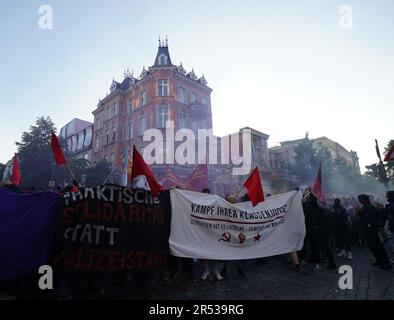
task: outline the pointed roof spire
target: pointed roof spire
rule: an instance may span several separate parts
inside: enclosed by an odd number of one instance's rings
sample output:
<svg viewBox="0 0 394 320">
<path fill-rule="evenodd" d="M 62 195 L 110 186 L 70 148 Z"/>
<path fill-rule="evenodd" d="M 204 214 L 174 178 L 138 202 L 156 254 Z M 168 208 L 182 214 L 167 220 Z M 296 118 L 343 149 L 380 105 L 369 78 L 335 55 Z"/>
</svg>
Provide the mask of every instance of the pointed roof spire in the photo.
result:
<svg viewBox="0 0 394 320">
<path fill-rule="evenodd" d="M 170 55 L 168 47 L 168 39 L 166 35 L 165 41 L 161 41 L 161 39 L 159 36 L 159 46 L 154 65 L 153 67 L 166 67 L 173 66 Z"/>
</svg>

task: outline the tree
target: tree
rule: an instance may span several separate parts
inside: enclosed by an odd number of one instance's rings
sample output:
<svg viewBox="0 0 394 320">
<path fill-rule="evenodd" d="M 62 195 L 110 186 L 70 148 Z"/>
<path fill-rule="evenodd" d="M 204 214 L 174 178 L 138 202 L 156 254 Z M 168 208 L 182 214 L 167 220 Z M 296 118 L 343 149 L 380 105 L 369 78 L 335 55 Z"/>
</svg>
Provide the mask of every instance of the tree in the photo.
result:
<svg viewBox="0 0 394 320">
<path fill-rule="evenodd" d="M 81 158 L 74 158 L 68 157 L 68 163 L 71 170 L 75 177 L 78 182 L 84 182 L 85 186 L 92 187 L 97 186 L 102 184 L 108 176 L 110 172 L 109 164 L 104 160 L 98 161 L 97 164 L 93 165 L 88 160 Z M 59 184 L 63 184 L 69 182 L 70 178 L 69 174 L 65 169 L 61 170 L 63 168 L 56 168 L 55 172 L 54 180 Z"/>
<path fill-rule="evenodd" d="M 51 178 L 51 175 L 54 169 L 53 164 L 54 159 L 52 153 L 50 145 L 50 139 L 52 131 L 56 131 L 54 124 L 49 117 L 41 117 L 36 120 L 35 125 L 31 126 L 29 132 L 23 132 L 21 142 L 16 142 L 19 157 L 22 176 L 22 182 L 24 186 L 32 186 L 44 188 L 47 188 L 48 182 Z"/>
<path fill-rule="evenodd" d="M 316 177 L 320 161 L 322 164 L 322 178 L 323 190 L 327 197 L 331 197 L 354 196 L 362 193 L 371 194 L 378 198 L 384 198 L 385 190 L 384 186 L 378 182 L 373 171 L 374 167 L 371 167 L 367 174 L 361 175 L 358 170 L 343 160 L 333 156 L 325 146 L 314 147 L 312 141 L 306 136 L 304 140 L 297 144 L 294 149 L 295 155 L 295 161 L 289 168 L 291 173 L 295 175 L 300 184 L 311 185 Z"/>
<path fill-rule="evenodd" d="M 300 184 L 305 184 L 310 185 L 314 180 L 316 176 L 317 169 L 319 165 L 319 160 L 315 154 L 315 150 L 313 147 L 313 142 L 309 138 L 307 134 L 305 138 L 294 147 L 295 156 L 294 160 L 294 164 L 289 168 L 291 173 L 295 175 Z"/>
<path fill-rule="evenodd" d="M 0 163 L 0 181 L 3 177 L 3 176 L 6 166 L 5 164 Z"/>
<path fill-rule="evenodd" d="M 101 160 L 96 163 L 96 165 L 91 167 L 87 172 L 87 180 L 86 182 L 88 186 L 97 186 L 103 184 L 103 183 L 110 173 L 110 168 L 108 163 L 104 160 Z"/>
</svg>

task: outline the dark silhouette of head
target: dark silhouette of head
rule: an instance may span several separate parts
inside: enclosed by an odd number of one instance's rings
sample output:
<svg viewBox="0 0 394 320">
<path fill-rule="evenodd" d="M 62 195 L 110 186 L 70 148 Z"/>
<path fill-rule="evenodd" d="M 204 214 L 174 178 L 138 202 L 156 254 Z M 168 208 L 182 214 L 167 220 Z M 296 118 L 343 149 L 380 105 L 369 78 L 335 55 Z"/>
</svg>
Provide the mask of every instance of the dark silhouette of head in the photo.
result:
<svg viewBox="0 0 394 320">
<path fill-rule="evenodd" d="M 388 191 L 386 195 L 387 201 L 390 203 L 394 203 L 394 191 Z"/>
<path fill-rule="evenodd" d="M 371 205 L 371 202 L 369 196 L 365 194 L 362 194 L 358 196 L 358 200 L 361 204 L 366 205 Z"/>
<path fill-rule="evenodd" d="M 318 200 L 316 196 L 312 193 L 310 193 L 309 196 L 309 200 L 312 204 L 316 205 L 318 204 Z"/>
<path fill-rule="evenodd" d="M 210 194 L 211 193 L 209 188 L 204 188 L 202 191 L 202 193 Z"/>
<path fill-rule="evenodd" d="M 340 206 L 341 204 L 340 199 L 336 198 L 335 200 L 334 198 L 334 205 L 336 206 Z"/>
</svg>

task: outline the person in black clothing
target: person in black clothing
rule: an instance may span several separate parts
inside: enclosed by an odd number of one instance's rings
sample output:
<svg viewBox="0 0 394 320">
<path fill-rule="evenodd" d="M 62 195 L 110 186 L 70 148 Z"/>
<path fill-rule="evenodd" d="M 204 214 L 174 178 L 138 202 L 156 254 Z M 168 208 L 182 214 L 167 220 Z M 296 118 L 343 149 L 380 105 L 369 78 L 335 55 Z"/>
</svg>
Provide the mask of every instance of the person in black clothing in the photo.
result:
<svg viewBox="0 0 394 320">
<path fill-rule="evenodd" d="M 394 223 L 394 191 L 388 191 L 386 195 L 386 198 L 388 203 L 385 208 L 386 210 L 386 214 L 390 224 L 390 231 L 394 232 Z"/>
<path fill-rule="evenodd" d="M 388 191 L 386 195 L 387 201 L 389 203 L 385 206 L 386 214 L 389 224 L 389 231 L 390 231 L 392 235 L 391 246 L 391 252 L 394 252 L 394 191 Z"/>
<path fill-rule="evenodd" d="M 336 246 L 340 251 L 337 256 L 340 257 L 346 257 L 350 260 L 352 260 L 352 255 L 350 243 L 349 238 L 349 219 L 347 213 L 345 209 L 341 204 L 339 199 L 335 199 L 334 204 L 331 208 L 331 214 L 332 212 L 331 218 L 333 222 L 333 225 L 336 237 Z"/>
<path fill-rule="evenodd" d="M 321 252 L 327 257 L 328 261 L 327 269 L 333 270 L 337 268 L 334 259 L 329 243 L 329 236 L 330 228 L 327 216 L 327 213 L 323 208 L 319 207 L 316 196 L 311 193 L 308 200 L 304 204 L 305 221 L 307 233 L 306 241 L 305 245 L 309 244 L 311 250 L 313 267 L 314 270 L 320 270 Z"/>
<path fill-rule="evenodd" d="M 365 232 L 367 242 L 373 255 L 374 255 L 376 261 L 370 264 L 379 267 L 383 269 L 392 269 L 387 254 L 379 236 L 379 229 L 377 224 L 378 220 L 378 216 L 376 208 L 372 206 L 370 199 L 368 195 L 363 194 L 358 196 L 359 201 L 363 206 L 361 210 L 358 213 L 362 221 Z"/>
</svg>

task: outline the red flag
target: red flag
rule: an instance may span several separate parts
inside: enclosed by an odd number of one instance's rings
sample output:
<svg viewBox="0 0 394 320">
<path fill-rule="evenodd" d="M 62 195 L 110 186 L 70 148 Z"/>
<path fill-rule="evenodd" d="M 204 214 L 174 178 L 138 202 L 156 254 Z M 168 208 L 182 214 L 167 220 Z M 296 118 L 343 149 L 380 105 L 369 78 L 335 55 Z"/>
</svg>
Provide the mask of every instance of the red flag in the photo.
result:
<svg viewBox="0 0 394 320">
<path fill-rule="evenodd" d="M 58 139 L 54 132 L 52 132 L 51 141 L 51 146 L 55 159 L 56 163 L 58 166 L 61 165 L 66 164 L 66 160 L 62 149 L 60 146 Z"/>
<path fill-rule="evenodd" d="M 389 161 L 394 161 L 394 143 L 390 150 L 387 154 L 384 159 L 384 161 L 388 162 Z"/>
<path fill-rule="evenodd" d="M 12 183 L 17 186 L 20 184 L 21 180 L 21 173 L 17 156 L 15 153 L 13 161 L 13 166 L 11 180 Z"/>
<path fill-rule="evenodd" d="M 255 206 L 259 203 L 264 201 L 264 195 L 258 167 L 256 167 L 251 174 L 244 184 L 243 186 L 248 190 L 247 194 L 254 207 Z"/>
<path fill-rule="evenodd" d="M 322 166 L 320 162 L 320 166 L 314 183 L 312 189 L 312 193 L 316 195 L 316 196 L 321 202 L 325 202 L 325 199 L 322 186 L 322 181 L 321 170 Z"/>
<path fill-rule="evenodd" d="M 156 180 L 153 173 L 150 168 L 145 162 L 143 158 L 139 152 L 137 150 L 135 146 L 133 146 L 133 154 L 132 167 L 131 180 L 139 176 L 145 176 L 146 180 L 153 195 L 156 197 L 159 192 L 163 191 L 163 188 Z"/>
</svg>

